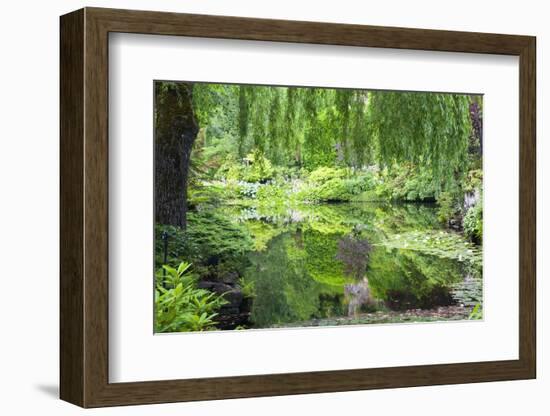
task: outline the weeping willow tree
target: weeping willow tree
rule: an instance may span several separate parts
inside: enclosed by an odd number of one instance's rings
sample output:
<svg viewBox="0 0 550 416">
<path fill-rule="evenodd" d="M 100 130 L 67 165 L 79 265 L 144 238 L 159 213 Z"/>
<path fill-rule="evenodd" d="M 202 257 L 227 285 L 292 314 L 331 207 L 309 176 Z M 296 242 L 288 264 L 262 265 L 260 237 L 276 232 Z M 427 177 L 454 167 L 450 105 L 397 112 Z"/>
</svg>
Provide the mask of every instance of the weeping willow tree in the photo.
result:
<svg viewBox="0 0 550 416">
<path fill-rule="evenodd" d="M 252 152 L 263 155 L 276 165 L 304 167 L 310 170 L 320 166 L 342 166 L 361 168 L 375 164 L 382 167 L 402 163 L 409 163 L 429 171 L 438 188 L 446 187 L 458 182 L 467 169 L 468 152 L 474 150 L 481 155 L 481 102 L 478 97 L 460 94 L 373 91 L 343 89 L 185 83 L 156 83 L 156 150 L 157 222 L 184 226 L 189 168 L 191 162 L 190 153 L 200 128 L 202 136 L 201 145 L 207 147 L 210 155 L 219 152 L 218 160 L 229 157 L 242 158 Z"/>
<path fill-rule="evenodd" d="M 280 163 L 293 163 L 310 168 L 322 165 L 340 164 L 345 166 L 362 167 L 372 162 L 385 166 L 406 162 L 430 170 L 435 181 L 442 184 L 455 180 L 465 170 L 468 159 L 468 150 L 472 135 L 472 113 L 478 114 L 477 101 L 470 96 L 457 94 L 371 91 L 334 89 L 284 87 L 253 87 L 248 86 L 240 88 L 239 101 L 239 141 L 242 152 L 249 151 L 252 146 L 267 153 L 269 158 Z"/>
<path fill-rule="evenodd" d="M 239 147 L 241 156 L 254 148 L 260 149 L 274 163 L 302 166 L 313 168 L 317 166 L 338 163 L 351 166 L 362 166 L 370 158 L 371 150 L 366 127 L 368 92 L 362 91 L 291 87 L 260 87 L 242 86 L 239 91 Z"/>
<path fill-rule="evenodd" d="M 370 139 L 377 149 L 378 163 L 385 165 L 403 162 L 410 162 L 416 165 L 430 170 L 436 183 L 451 182 L 459 175 L 466 171 L 468 159 L 468 148 L 471 131 L 470 106 L 471 98 L 466 95 L 431 93 L 393 92 L 371 92 L 366 123 Z"/>
</svg>

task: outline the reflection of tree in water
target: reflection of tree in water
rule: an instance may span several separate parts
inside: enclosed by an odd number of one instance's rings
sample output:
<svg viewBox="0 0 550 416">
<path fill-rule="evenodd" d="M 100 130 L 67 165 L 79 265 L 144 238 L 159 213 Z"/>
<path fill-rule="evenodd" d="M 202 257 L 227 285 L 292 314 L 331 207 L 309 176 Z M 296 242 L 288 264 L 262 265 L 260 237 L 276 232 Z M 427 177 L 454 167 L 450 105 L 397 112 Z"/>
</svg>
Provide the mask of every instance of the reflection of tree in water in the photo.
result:
<svg viewBox="0 0 550 416">
<path fill-rule="evenodd" d="M 369 288 L 368 280 L 365 276 L 365 278 L 358 282 L 345 285 L 344 290 L 345 297 L 348 304 L 348 316 L 353 316 L 357 315 L 360 310 L 363 306 L 376 303 L 373 299 Z"/>
<path fill-rule="evenodd" d="M 258 327 L 269 325 L 278 322 L 284 322 L 289 320 L 288 307 L 284 293 L 284 282 L 283 277 L 287 267 L 287 257 L 283 245 L 276 242 L 280 239 L 276 238 L 271 241 L 269 250 L 263 255 L 256 255 L 252 257 L 252 265 L 249 269 L 247 274 L 252 275 L 255 286 L 256 296 L 253 303 L 251 319 Z"/>
<path fill-rule="evenodd" d="M 354 278 L 355 282 L 344 285 L 344 292 L 346 300 L 348 304 L 348 316 L 356 315 L 364 305 L 373 304 L 374 302 L 369 287 L 368 279 L 366 273 L 370 251 L 372 250 L 372 246 L 365 237 L 363 239 L 355 229 L 353 234 L 346 236 L 339 240 L 338 245 L 338 250 L 335 258 L 343 263 L 344 267 L 344 272 L 349 276 Z"/>
<path fill-rule="evenodd" d="M 427 309 L 437 306 L 445 306 L 453 303 L 449 290 L 450 285 L 463 279 L 461 265 L 452 259 L 444 258 L 404 249 L 394 249 L 389 251 L 382 247 L 376 247 L 371 254 L 369 264 L 369 281 L 372 294 L 377 298 L 383 299 L 388 307 L 393 310 L 400 310 L 420 308 Z"/>
<path fill-rule="evenodd" d="M 368 255 L 373 248 L 366 238 L 362 238 L 359 236 L 350 235 L 342 238 L 338 243 L 338 251 L 335 258 L 343 263 L 344 267 L 344 272 L 351 277 L 358 281 L 365 277 L 368 261 Z"/>
<path fill-rule="evenodd" d="M 309 277 L 305 269 L 303 260 L 300 256 L 300 249 L 290 234 L 283 234 L 273 239 L 270 243 L 269 250 L 261 254 L 252 257 L 252 267 L 247 271 L 255 283 L 256 296 L 253 304 L 251 319 L 256 327 L 264 327 L 272 324 L 290 322 L 309 319 L 317 314 L 319 307 L 319 291 L 317 283 Z M 289 250 L 293 256 L 289 258 Z"/>
</svg>

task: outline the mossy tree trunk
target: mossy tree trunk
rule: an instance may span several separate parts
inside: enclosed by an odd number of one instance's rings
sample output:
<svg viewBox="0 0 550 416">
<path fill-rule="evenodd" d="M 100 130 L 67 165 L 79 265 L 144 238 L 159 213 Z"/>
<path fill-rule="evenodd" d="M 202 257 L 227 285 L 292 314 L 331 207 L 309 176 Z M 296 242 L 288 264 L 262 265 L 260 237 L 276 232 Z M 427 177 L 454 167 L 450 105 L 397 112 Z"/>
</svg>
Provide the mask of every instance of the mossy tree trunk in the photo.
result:
<svg viewBox="0 0 550 416">
<path fill-rule="evenodd" d="M 193 85 L 186 83 L 155 82 L 155 221 L 158 223 L 177 226 L 182 228 L 186 228 L 187 208 L 187 194 L 191 153 L 199 128 L 193 109 L 192 103 Z"/>
</svg>

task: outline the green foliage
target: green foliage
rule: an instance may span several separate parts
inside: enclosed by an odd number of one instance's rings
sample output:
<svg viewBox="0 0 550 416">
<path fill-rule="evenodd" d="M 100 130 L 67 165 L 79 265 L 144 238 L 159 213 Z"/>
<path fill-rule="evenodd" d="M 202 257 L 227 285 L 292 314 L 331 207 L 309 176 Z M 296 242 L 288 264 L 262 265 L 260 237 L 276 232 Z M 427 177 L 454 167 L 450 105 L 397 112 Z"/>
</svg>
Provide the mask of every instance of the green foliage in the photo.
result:
<svg viewBox="0 0 550 416">
<path fill-rule="evenodd" d="M 460 280 L 461 276 L 454 263 L 451 259 L 438 257 L 422 252 L 403 249 L 394 249 L 388 252 L 378 246 L 371 254 L 367 273 L 371 289 L 374 296 L 379 299 L 383 299 L 392 309 L 430 308 L 435 304 L 445 304 L 452 302 L 449 285 Z"/>
<path fill-rule="evenodd" d="M 411 162 L 418 166 L 429 169 L 437 183 L 443 183 L 444 179 L 448 185 L 456 180 L 456 175 L 464 172 L 468 162 L 468 147 L 471 128 L 469 109 L 470 98 L 466 95 L 451 94 L 377 91 L 370 93 L 367 124 L 372 135 L 376 138 L 380 161 L 389 167 L 395 162 Z"/>
<path fill-rule="evenodd" d="M 466 176 L 463 181 L 462 186 L 464 192 L 473 192 L 478 189 L 482 189 L 483 173 L 481 169 L 473 169 L 468 171 Z"/>
<path fill-rule="evenodd" d="M 259 200 L 268 203 L 280 201 L 287 196 L 286 194 L 285 183 L 270 183 L 260 187 L 257 191 L 256 196 Z"/>
<path fill-rule="evenodd" d="M 252 264 L 247 271 L 246 280 L 255 282 L 254 292 L 255 296 L 252 308 L 252 321 L 255 327 L 266 327 L 274 325 L 327 316 L 335 313 L 339 315 L 343 313 L 341 286 L 331 286 L 311 278 L 308 271 L 309 267 L 304 263 L 310 259 L 309 255 L 310 243 L 315 245 L 315 238 L 321 234 L 298 233 L 293 235 L 286 233 L 273 238 L 270 244 L 270 249 L 259 253 L 254 253 L 251 257 Z M 326 261 L 327 275 L 334 267 L 330 262 Z M 317 270 L 322 267 L 320 263 L 314 266 Z"/>
<path fill-rule="evenodd" d="M 255 282 L 246 280 L 244 277 L 240 277 L 238 281 L 242 293 L 245 299 L 246 298 L 252 298 L 256 297 L 255 284 Z"/>
<path fill-rule="evenodd" d="M 409 201 L 434 201 L 437 193 L 437 189 L 438 185 L 435 181 L 430 169 L 418 167 L 409 163 L 404 163 L 400 164 L 394 164 L 391 168 L 387 168 L 382 171 L 376 189 L 376 195 L 380 198 L 386 200 Z"/>
<path fill-rule="evenodd" d="M 189 212 L 188 217 L 188 223 L 185 231 L 176 227 L 155 225 L 155 261 L 158 268 L 163 262 L 163 242 L 160 237 L 163 231 L 168 232 L 168 256 L 167 263 L 173 266 L 179 263 L 182 259 L 189 259 L 194 263 L 196 271 L 202 276 L 207 276 L 213 274 L 219 274 L 232 270 L 240 270 L 246 267 L 247 262 L 246 257 L 247 253 L 253 249 L 253 242 L 245 227 L 232 222 L 222 215 L 210 212 Z"/>
<path fill-rule="evenodd" d="M 468 161 L 468 147 L 472 129 L 469 104 L 473 99 L 466 95 L 450 94 L 349 90 L 284 87 L 261 87 L 241 86 L 238 91 L 241 155 L 255 147 L 267 152 L 278 163 L 296 163 L 311 168 L 341 164 L 348 166 L 360 167 L 375 158 L 387 166 L 396 162 L 410 162 L 429 169 L 439 183 L 443 178 L 454 181 L 456 172 L 461 172 Z"/>
<path fill-rule="evenodd" d="M 480 98 L 461 94 L 423 93 L 193 83 L 193 108 L 200 127 L 191 158 L 186 229 L 156 225 L 155 265 L 164 265 L 162 231 L 169 232 L 167 264 L 157 281 L 156 299 L 162 303 L 159 328 L 166 331 L 212 329 L 215 325 L 217 311 L 209 306 L 217 295 L 202 292 L 193 298 L 197 279 L 223 280 L 229 275 L 236 277 L 244 296 L 252 299 L 252 326 L 270 326 L 343 314 L 343 285 L 351 281 L 349 260 L 356 260 L 353 276 L 367 276 L 375 298 L 386 301 L 392 308 L 423 307 L 449 302 L 451 294 L 458 303 L 482 302 L 479 287 L 459 282 L 467 269 L 480 273 L 482 249 L 456 233 L 444 232 L 434 216 L 434 207 L 426 204 L 397 204 L 393 202 L 437 202 L 439 220 L 445 225 L 463 225 L 465 234 L 472 242 L 481 243 L 482 227 L 481 201 L 465 213 L 465 195 L 482 189 L 481 134 L 472 130 L 471 111 L 473 101 L 481 109 Z M 369 251 L 352 245 L 360 241 L 369 241 Z M 476 129 L 481 129 L 481 112 L 476 110 Z M 361 259 L 345 254 L 354 250 L 361 254 Z M 193 274 L 188 264 L 182 266 L 183 259 L 193 263 Z M 182 311 L 183 306 L 194 309 L 192 314 Z"/>
<path fill-rule="evenodd" d="M 309 182 L 316 185 L 325 183 L 331 180 L 336 179 L 343 179 L 348 175 L 345 169 L 330 167 L 322 166 L 312 171 L 307 178 Z"/>
<path fill-rule="evenodd" d="M 437 201 L 439 206 L 437 215 L 439 220 L 442 224 L 448 224 L 450 220 L 456 217 L 460 211 L 460 207 L 459 202 L 456 197 L 452 192 L 447 191 L 439 194 Z"/>
<path fill-rule="evenodd" d="M 220 307 L 226 303 L 222 296 L 196 287 L 196 276 L 190 272 L 191 265 L 184 261 L 176 268 L 165 265 L 156 272 L 155 309 L 155 332 L 175 332 L 202 331 L 214 329 L 216 324 L 215 318 Z"/>
<path fill-rule="evenodd" d="M 307 202 L 338 202 L 351 201 L 357 199 L 359 195 L 368 190 L 374 188 L 374 177 L 371 171 L 357 171 L 354 175 L 346 169 L 336 168 L 320 167 L 313 171 L 308 176 L 304 185 L 295 195 L 295 199 Z"/>
<path fill-rule="evenodd" d="M 472 244 L 456 233 L 441 231 L 412 231 L 407 233 L 393 235 L 380 244 L 387 248 L 413 251 L 423 253 L 442 258 L 446 258 L 478 265 L 482 263 L 482 254 L 480 248 Z"/>
<path fill-rule="evenodd" d="M 280 205 L 286 200 L 311 203 L 384 200 L 399 201 L 437 201 L 440 207 L 439 216 L 441 222 L 447 224 L 454 219 L 459 225 L 464 214 L 462 207 L 464 194 L 481 187 L 481 146 L 472 147 L 472 102 L 481 110 L 480 97 L 458 94 L 374 91 L 298 87 L 236 86 L 221 84 L 194 84 L 193 104 L 204 136 L 198 143 L 203 147 L 194 151 L 194 156 L 203 166 L 203 176 L 226 181 L 227 192 L 212 193 L 201 188 L 201 181 L 191 183 L 190 206 L 228 202 L 242 203 L 241 197 L 256 199 L 263 204 Z M 476 111 L 476 130 L 481 128 L 481 111 Z"/>
<path fill-rule="evenodd" d="M 257 149 L 253 153 L 249 153 L 243 160 L 247 163 L 243 169 L 240 179 L 247 182 L 264 182 L 273 177 L 274 171 L 271 163 L 264 155 L 261 151 Z"/>
<path fill-rule="evenodd" d="M 332 235 L 312 231 L 308 231 L 303 234 L 305 249 L 307 254 L 306 265 L 307 270 L 313 280 L 331 286 L 340 287 L 351 280 L 346 275 L 344 269 L 344 264 L 336 258 L 338 251 L 338 240 Z"/>
<path fill-rule="evenodd" d="M 482 307 L 480 303 L 477 303 L 474 307 L 472 311 L 469 316 L 469 320 L 479 320 L 483 318 L 483 312 Z"/>
<path fill-rule="evenodd" d="M 441 223 L 447 224 L 454 220 L 458 223 L 466 216 L 465 207 L 465 196 L 481 192 L 482 188 L 482 179 L 483 175 L 481 169 L 473 169 L 466 172 L 460 180 L 455 182 L 444 191 L 437 195 L 437 201 L 439 206 L 438 217 Z M 482 240 L 473 234 L 468 237 L 478 242 Z M 468 225 L 475 227 L 475 222 Z M 475 215 L 481 214 L 478 211 Z M 462 221 L 465 228 L 464 221 Z M 476 225 L 482 225 L 481 223 Z"/>
<path fill-rule="evenodd" d="M 217 206 L 224 203 L 240 198 L 243 190 L 243 186 L 235 182 L 228 182 L 224 183 L 216 181 L 208 181 L 192 187 L 188 190 L 188 208 L 198 210 L 202 208 Z"/>
<path fill-rule="evenodd" d="M 246 221 L 246 226 L 253 240 L 254 244 L 254 250 L 258 252 L 265 250 L 269 241 L 286 230 L 282 227 L 277 227 L 271 224 L 266 223 L 261 221 L 251 221 Z"/>
<path fill-rule="evenodd" d="M 473 241 L 480 243 L 482 242 L 483 226 L 483 206 L 482 197 L 480 197 L 475 204 L 475 205 L 468 209 L 463 221 L 464 233 Z"/>
<path fill-rule="evenodd" d="M 232 181 L 242 181 L 250 183 L 257 183 L 264 182 L 272 178 L 275 174 L 275 170 L 270 160 L 266 158 L 262 152 L 257 149 L 254 152 L 250 153 L 240 161 L 234 156 L 228 156 L 223 164 L 220 166 L 215 175 L 216 178 Z"/>
<path fill-rule="evenodd" d="M 191 264 L 186 262 L 181 262 L 176 269 L 168 265 L 164 265 L 159 269 L 155 275 L 156 285 L 161 285 L 165 287 L 174 289 L 177 285 L 181 283 L 187 286 L 192 285 L 195 281 L 195 276 L 190 272 Z"/>
</svg>

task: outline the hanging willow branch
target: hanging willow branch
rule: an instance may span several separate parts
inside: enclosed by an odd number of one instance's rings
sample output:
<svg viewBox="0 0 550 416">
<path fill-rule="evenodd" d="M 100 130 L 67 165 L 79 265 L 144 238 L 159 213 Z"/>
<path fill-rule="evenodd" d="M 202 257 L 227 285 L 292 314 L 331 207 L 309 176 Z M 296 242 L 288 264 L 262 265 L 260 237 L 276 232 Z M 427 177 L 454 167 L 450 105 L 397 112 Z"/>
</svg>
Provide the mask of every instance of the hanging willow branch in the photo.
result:
<svg viewBox="0 0 550 416">
<path fill-rule="evenodd" d="M 267 153 L 271 159 L 280 163 L 304 163 L 311 168 L 328 163 L 359 167 L 372 163 L 389 166 L 395 163 L 412 163 L 430 170 L 436 183 L 443 184 L 457 180 L 456 175 L 464 170 L 467 161 L 469 140 L 472 136 L 471 108 L 472 96 L 457 94 L 371 91 L 335 89 L 285 87 L 263 87 L 241 86 L 239 90 L 239 147 L 241 155 L 254 148 Z"/>
<path fill-rule="evenodd" d="M 379 162 L 386 165 L 403 162 L 410 162 L 430 169 L 436 182 L 452 180 L 457 172 L 463 172 L 467 161 L 468 141 L 470 136 L 471 126 L 469 115 L 470 98 L 465 95 L 431 93 L 371 92 L 368 110 L 367 125 L 377 144 Z"/>
</svg>

